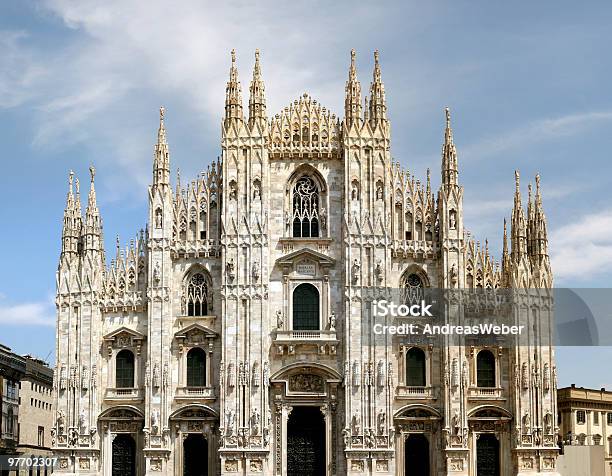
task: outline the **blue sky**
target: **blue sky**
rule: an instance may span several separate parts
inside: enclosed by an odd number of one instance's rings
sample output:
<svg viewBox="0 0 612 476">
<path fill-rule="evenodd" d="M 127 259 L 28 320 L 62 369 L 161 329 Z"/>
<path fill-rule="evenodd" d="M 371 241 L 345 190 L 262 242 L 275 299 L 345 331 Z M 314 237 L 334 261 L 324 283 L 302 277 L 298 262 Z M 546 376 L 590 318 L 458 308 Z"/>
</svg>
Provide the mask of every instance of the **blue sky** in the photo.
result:
<svg viewBox="0 0 612 476">
<path fill-rule="evenodd" d="M 371 78 L 373 50 L 379 48 L 392 128 L 394 157 L 421 178 L 429 166 L 437 187 L 445 105 L 451 107 L 465 201 L 466 224 L 476 237 L 489 239 L 491 250 L 499 254 L 503 218 L 511 212 L 515 168 L 520 169 L 526 197 L 526 182 L 540 171 L 550 234 L 550 249 L 558 286 L 609 287 L 612 276 L 612 171 L 609 142 L 612 131 L 612 61 L 610 56 L 612 8 L 611 2 L 468 2 L 253 2 L 151 1 L 7 1 L 0 6 L 0 133 L 2 143 L 0 185 L 0 254 L 3 270 L 0 274 L 0 340 L 17 350 L 45 357 L 54 349 L 54 277 L 59 253 L 61 222 L 69 169 L 74 169 L 86 186 L 88 165 L 95 164 L 98 201 L 103 216 L 107 249 L 112 251 L 117 233 L 125 244 L 144 224 L 159 105 L 165 105 L 173 169 L 180 166 L 182 178 L 192 177 L 219 155 L 220 125 L 231 48 L 237 49 L 239 73 L 245 90 L 251 74 L 254 48 L 260 48 L 270 115 L 306 91 L 341 115 L 350 49 L 356 48 L 358 72 L 365 92 Z M 559 348 L 560 383 L 612 387 L 612 375 L 602 375 L 603 365 L 584 368 L 585 352 Z M 585 355 L 604 360 L 612 358 L 610 349 L 596 349 Z"/>
</svg>

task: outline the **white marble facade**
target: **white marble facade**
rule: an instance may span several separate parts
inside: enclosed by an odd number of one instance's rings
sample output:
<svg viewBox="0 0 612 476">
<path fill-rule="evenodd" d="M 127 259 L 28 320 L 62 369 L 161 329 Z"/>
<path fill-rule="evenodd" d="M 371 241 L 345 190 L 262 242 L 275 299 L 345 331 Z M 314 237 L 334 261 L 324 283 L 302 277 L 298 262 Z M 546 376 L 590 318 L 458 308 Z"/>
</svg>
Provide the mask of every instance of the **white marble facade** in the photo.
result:
<svg viewBox="0 0 612 476">
<path fill-rule="evenodd" d="M 429 175 L 421 182 L 391 159 L 389 119 L 377 52 L 369 94 L 363 103 L 353 51 L 346 85 L 344 119 L 336 116 L 306 93 L 275 116 L 268 116 L 258 52 L 249 91 L 248 112 L 244 105 L 233 51 L 222 128 L 222 156 L 191 182 L 170 184 L 170 158 L 162 108 L 148 197 L 150 205 L 146 228 L 108 263 L 103 248 L 101 219 L 96 203 L 93 167 L 85 215 L 81 214 L 79 184 L 70 177 L 57 279 L 57 365 L 55 387 L 57 419 L 52 438 L 61 474 L 216 475 L 289 475 L 296 462 L 296 439 L 304 437 L 313 453 L 300 458 L 302 466 L 314 465 L 310 474 L 476 475 L 478 444 L 495 449 L 496 469 L 479 468 L 478 475 L 554 474 L 556 461 L 555 422 L 546 426 L 548 415 L 556 415 L 555 363 L 551 348 L 533 339 L 523 348 L 506 347 L 498 343 L 443 345 L 372 333 L 371 301 L 393 288 L 536 288 L 545 291 L 553 287 L 539 184 L 524 213 L 517 172 L 514 209 L 499 266 L 485 247 L 469 236 L 463 217 L 463 193 L 448 109 L 443 142 L 440 187 L 435 195 Z M 480 359 L 489 360 L 491 383 L 480 388 Z M 414 377 L 414 365 L 422 365 L 423 375 Z"/>
</svg>

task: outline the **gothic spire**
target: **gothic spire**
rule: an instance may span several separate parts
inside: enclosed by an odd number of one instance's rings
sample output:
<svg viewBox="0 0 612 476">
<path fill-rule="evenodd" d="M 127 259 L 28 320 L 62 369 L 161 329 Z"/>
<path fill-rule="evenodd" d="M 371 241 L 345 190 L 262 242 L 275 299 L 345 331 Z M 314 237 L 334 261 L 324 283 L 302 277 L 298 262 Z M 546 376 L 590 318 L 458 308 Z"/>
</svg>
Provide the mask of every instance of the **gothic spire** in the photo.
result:
<svg viewBox="0 0 612 476">
<path fill-rule="evenodd" d="M 458 168 L 457 153 L 453 138 L 453 134 L 451 124 L 451 117 L 449 108 L 445 107 L 446 122 L 444 143 L 442 149 L 442 185 L 458 185 Z"/>
<path fill-rule="evenodd" d="M 166 136 L 166 131 L 164 122 L 165 114 L 165 109 L 162 105 L 159 110 L 159 123 L 157 143 L 155 144 L 154 151 L 153 184 L 156 187 L 162 187 L 169 186 L 170 182 L 170 170 L 169 149 Z"/>
<path fill-rule="evenodd" d="M 95 173 L 95 168 L 90 165 L 90 189 L 88 197 L 88 201 L 85 218 L 85 226 L 83 232 L 83 238 L 84 250 L 100 250 L 102 246 L 101 239 L 101 222 L 96 200 L 96 195 L 94 183 Z"/>
<path fill-rule="evenodd" d="M 77 251 L 78 230 L 75 230 L 74 216 L 75 210 L 75 201 L 73 191 L 74 172 L 71 170 L 69 174 L 69 184 L 63 221 L 62 234 L 62 256 L 66 253 L 73 253 Z"/>
<path fill-rule="evenodd" d="M 387 121 L 385 91 L 382 79 L 381 70 L 379 60 L 379 53 L 377 49 L 374 53 L 374 59 L 375 61 L 373 75 L 373 80 L 370 87 L 370 103 L 369 107 L 370 111 L 370 120 L 373 125 Z"/>
<path fill-rule="evenodd" d="M 260 54 L 259 49 L 256 49 L 255 54 L 255 63 L 253 73 L 253 78 L 250 85 L 249 110 L 249 126 L 252 128 L 256 120 L 262 120 L 263 123 L 266 119 L 266 111 L 265 88 L 261 73 L 260 58 Z"/>
<path fill-rule="evenodd" d="M 540 176 L 538 173 L 535 178 L 536 186 L 536 194 L 534 204 L 534 235 L 533 239 L 534 245 L 533 254 L 539 257 L 548 256 L 548 247 L 547 228 L 546 217 L 543 209 L 540 185 Z"/>
<path fill-rule="evenodd" d="M 361 117 L 361 85 L 357 78 L 355 63 L 355 58 L 356 54 L 354 48 L 351 51 L 351 59 L 348 78 L 345 89 L 345 120 L 348 127 L 355 123 L 359 124 Z"/>
<path fill-rule="evenodd" d="M 225 121 L 226 125 L 233 119 L 243 120 L 242 100 L 241 91 L 241 86 L 238 80 L 238 72 L 236 66 L 236 59 L 235 50 L 232 48 L 231 55 L 231 59 L 230 76 L 226 88 L 225 113 Z"/>
<path fill-rule="evenodd" d="M 522 201 L 520 191 L 520 175 L 517 169 L 515 172 L 515 187 L 514 202 L 512 214 L 512 224 L 511 235 L 512 249 L 511 253 L 514 261 L 517 262 L 521 257 L 525 255 L 527 251 L 526 240 L 526 224 L 524 211 L 522 205 Z"/>
</svg>

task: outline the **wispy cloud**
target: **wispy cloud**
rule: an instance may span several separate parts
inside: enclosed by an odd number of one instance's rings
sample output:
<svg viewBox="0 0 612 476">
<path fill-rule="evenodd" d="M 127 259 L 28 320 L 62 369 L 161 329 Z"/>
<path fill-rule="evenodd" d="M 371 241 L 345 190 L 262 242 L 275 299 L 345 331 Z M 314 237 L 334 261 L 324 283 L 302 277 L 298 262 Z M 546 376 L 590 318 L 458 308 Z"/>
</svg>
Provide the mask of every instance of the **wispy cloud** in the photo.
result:
<svg viewBox="0 0 612 476">
<path fill-rule="evenodd" d="M 0 325 L 5 326 L 32 326 L 55 327 L 55 310 L 52 302 L 25 302 L 27 303 L 9 304 L 0 303 Z"/>
<path fill-rule="evenodd" d="M 612 111 L 591 111 L 589 112 L 575 113 L 553 118 L 539 119 L 494 137 L 486 138 L 464 148 L 463 155 L 468 160 L 478 160 L 492 157 L 500 153 L 562 137 L 566 137 L 581 133 L 587 128 L 598 123 L 612 121 Z"/>
<path fill-rule="evenodd" d="M 609 272 L 612 268 L 612 208 L 595 213 L 587 215 L 572 223 L 561 227 L 553 231 L 550 236 L 550 247 L 553 270 L 557 279 L 562 282 L 569 279 L 574 280 L 583 280 L 592 279 Z"/>
</svg>

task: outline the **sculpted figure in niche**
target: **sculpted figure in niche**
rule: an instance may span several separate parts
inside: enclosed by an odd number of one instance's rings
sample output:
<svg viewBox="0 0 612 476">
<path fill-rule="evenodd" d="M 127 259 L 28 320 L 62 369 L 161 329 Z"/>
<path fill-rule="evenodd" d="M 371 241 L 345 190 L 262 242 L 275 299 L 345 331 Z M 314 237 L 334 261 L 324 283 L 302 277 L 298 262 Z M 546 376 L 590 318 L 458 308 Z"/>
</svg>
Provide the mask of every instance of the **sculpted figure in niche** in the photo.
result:
<svg viewBox="0 0 612 476">
<path fill-rule="evenodd" d="M 282 329 L 284 325 L 284 321 L 282 312 L 281 310 L 277 310 L 276 312 L 277 328 L 278 329 Z"/>
<path fill-rule="evenodd" d="M 159 229 L 160 228 L 162 228 L 163 222 L 162 210 L 159 208 L 157 208 L 155 214 L 155 227 Z"/>
<path fill-rule="evenodd" d="M 456 228 L 456 212 L 453 210 L 451 210 L 449 214 L 449 227 L 451 230 L 455 230 Z"/>
<path fill-rule="evenodd" d="M 376 191 L 376 199 L 379 200 L 383 200 L 383 189 L 382 182 L 378 181 L 380 182 L 377 182 Z"/>
<path fill-rule="evenodd" d="M 332 310 L 332 312 L 329 317 L 329 325 L 330 331 L 335 331 L 336 327 L 336 317 L 334 312 Z"/>
<path fill-rule="evenodd" d="M 379 410 L 379 412 L 377 416 L 378 432 L 379 435 L 383 435 L 385 433 L 386 419 L 386 414 L 381 410 Z"/>
<path fill-rule="evenodd" d="M 351 270 L 352 275 L 352 279 L 353 285 L 357 283 L 359 279 L 360 265 L 357 259 L 356 258 L 353 262 Z"/>
</svg>

